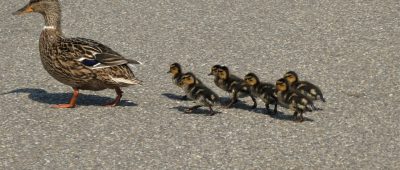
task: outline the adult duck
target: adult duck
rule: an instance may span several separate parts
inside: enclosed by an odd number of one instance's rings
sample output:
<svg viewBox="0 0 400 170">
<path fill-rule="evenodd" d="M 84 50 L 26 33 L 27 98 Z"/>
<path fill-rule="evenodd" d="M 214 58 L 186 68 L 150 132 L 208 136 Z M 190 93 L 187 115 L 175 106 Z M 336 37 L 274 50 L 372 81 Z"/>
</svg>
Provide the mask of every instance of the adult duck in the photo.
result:
<svg viewBox="0 0 400 170">
<path fill-rule="evenodd" d="M 79 94 L 79 90 L 91 90 L 95 91 L 107 89 L 115 89 L 117 96 L 114 101 L 106 104 L 106 106 L 115 106 L 119 103 L 123 93 L 121 87 L 139 84 L 140 80 L 136 79 L 128 64 L 140 64 L 138 61 L 127 59 L 122 56 L 108 47 L 100 43 L 93 40 L 82 38 L 67 38 L 63 36 L 61 25 L 61 8 L 58 0 L 29 0 L 31 1 L 25 6 L 12 14 L 16 15 L 20 15 L 28 13 L 39 13 L 44 17 L 45 25 L 41 33 L 39 43 L 40 57 L 45 70 L 54 78 L 60 82 L 73 88 L 73 95 L 68 104 L 62 104 L 51 106 L 55 108 L 72 108 L 76 106 L 76 101 Z"/>
</svg>

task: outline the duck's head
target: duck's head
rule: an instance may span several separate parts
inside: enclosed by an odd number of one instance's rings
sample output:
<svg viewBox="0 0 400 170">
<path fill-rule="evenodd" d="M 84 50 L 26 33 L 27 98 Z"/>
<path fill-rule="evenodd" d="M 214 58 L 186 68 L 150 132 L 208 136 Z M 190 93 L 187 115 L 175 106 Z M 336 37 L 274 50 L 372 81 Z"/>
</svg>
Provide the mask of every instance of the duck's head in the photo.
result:
<svg viewBox="0 0 400 170">
<path fill-rule="evenodd" d="M 289 90 L 288 89 L 288 81 L 284 78 L 282 78 L 276 81 L 276 92 L 281 91 L 281 92 Z"/>
<path fill-rule="evenodd" d="M 182 73 L 181 66 L 179 63 L 174 63 L 170 65 L 170 68 L 168 72 L 166 73 L 170 73 L 174 76 Z"/>
<path fill-rule="evenodd" d="M 218 76 L 218 69 L 222 67 L 221 65 L 215 65 L 211 68 L 211 72 L 207 75 L 212 76 L 210 75 Z"/>
<path fill-rule="evenodd" d="M 51 12 L 60 12 L 60 5 L 58 0 L 30 0 L 30 2 L 22 8 L 12 14 L 15 15 L 20 15 L 34 12 L 44 14 L 42 15 L 46 15 L 50 13 Z"/>
<path fill-rule="evenodd" d="M 218 78 L 225 80 L 229 78 L 229 71 L 228 67 L 224 66 L 221 66 L 221 67 L 217 69 L 217 74 Z"/>
<path fill-rule="evenodd" d="M 248 73 L 244 78 L 246 86 L 247 85 L 253 86 L 259 83 L 259 78 L 255 75 L 257 74 L 252 73 Z"/>
<path fill-rule="evenodd" d="M 288 72 L 284 75 L 284 79 L 286 79 L 289 84 L 290 85 L 298 81 L 298 78 L 297 73 L 294 72 L 294 71 L 290 71 Z"/>
<path fill-rule="evenodd" d="M 196 79 L 193 73 L 189 72 L 184 74 L 183 74 L 179 81 L 179 86 L 187 86 L 194 85 L 196 83 Z"/>
</svg>

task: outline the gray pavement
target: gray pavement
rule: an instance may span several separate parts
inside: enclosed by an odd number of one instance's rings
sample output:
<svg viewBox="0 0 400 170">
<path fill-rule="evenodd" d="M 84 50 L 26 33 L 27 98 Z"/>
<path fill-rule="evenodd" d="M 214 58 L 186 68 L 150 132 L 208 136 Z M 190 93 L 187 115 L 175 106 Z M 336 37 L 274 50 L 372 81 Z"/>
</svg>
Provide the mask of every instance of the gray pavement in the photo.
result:
<svg viewBox="0 0 400 170">
<path fill-rule="evenodd" d="M 51 104 L 67 102 L 71 94 L 71 89 L 51 78 L 43 68 L 39 57 L 38 40 L 44 22 L 40 15 L 12 16 L 12 12 L 26 4 L 28 0 L 2 0 L 0 4 L 0 43 L 0 77 L 0 169 L 278 169 L 400 169 L 400 163 L 400 99 L 399 95 L 400 85 L 400 5 L 398 0 L 276 1 L 205 1 L 201 0 L 181 1 L 132 1 L 128 0 L 112 1 L 104 0 L 62 1 L 64 34 L 69 37 L 84 37 L 100 41 L 129 58 L 136 59 L 145 64 L 134 68 L 136 74 L 145 85 L 126 88 L 121 107 L 105 108 L 100 105 L 115 97 L 113 90 L 96 92 L 84 91 L 78 101 L 79 107 L 72 109 L 50 109 Z M 308 80 L 320 86 L 326 97 L 328 103 L 316 103 L 325 110 L 306 114 L 307 122 L 295 123 L 291 120 L 292 112 L 279 107 L 281 115 L 273 117 L 263 114 L 261 109 L 249 110 L 251 99 L 245 98 L 233 109 L 214 108 L 222 113 L 212 117 L 201 114 L 182 114 L 182 108 L 192 106 L 192 102 L 175 100 L 174 96 L 183 94 L 180 89 L 172 85 L 170 78 L 166 73 L 169 63 L 180 62 L 186 71 L 192 71 L 221 96 L 228 96 L 212 84 L 212 78 L 207 76 L 211 66 L 218 63 L 228 65 L 234 74 L 241 76 L 254 71 L 264 81 L 273 82 L 289 70 L 296 70 L 304 80 Z"/>
</svg>

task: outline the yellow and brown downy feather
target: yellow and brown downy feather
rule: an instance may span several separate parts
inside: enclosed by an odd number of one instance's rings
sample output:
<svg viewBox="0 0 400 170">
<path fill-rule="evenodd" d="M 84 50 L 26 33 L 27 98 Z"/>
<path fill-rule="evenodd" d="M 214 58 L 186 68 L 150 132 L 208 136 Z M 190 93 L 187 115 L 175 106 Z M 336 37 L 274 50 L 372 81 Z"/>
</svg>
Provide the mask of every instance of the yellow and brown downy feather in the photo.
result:
<svg viewBox="0 0 400 170">
<path fill-rule="evenodd" d="M 191 99 L 197 103 L 198 105 L 192 107 L 186 110 L 187 114 L 198 108 L 204 106 L 208 107 L 210 111 L 209 110 L 209 115 L 214 115 L 215 113 L 212 108 L 213 104 L 214 105 L 220 104 L 220 100 L 218 95 L 210 89 L 203 84 L 198 82 L 198 80 L 193 73 L 188 72 L 188 73 L 183 74 L 180 80 L 179 81 L 179 86 L 183 87 L 184 90 L 188 98 Z"/>
<path fill-rule="evenodd" d="M 253 106 L 252 107 L 253 109 L 257 107 L 257 103 L 255 98 L 250 94 L 250 91 L 249 86 L 244 83 L 244 80 L 232 74 L 230 74 L 228 67 L 224 66 L 220 66 L 217 70 L 216 79 L 215 83 L 218 87 L 227 92 L 231 94 L 231 100 L 227 106 L 225 107 L 230 107 L 237 102 L 239 97 L 243 97 L 250 96 L 253 102 Z"/>
<path fill-rule="evenodd" d="M 86 90 L 92 90 L 115 89 L 118 96 L 114 101 L 108 104 L 110 106 L 115 106 L 119 101 L 122 95 L 121 87 L 138 84 L 141 82 L 134 75 L 128 65 L 131 64 L 139 64 L 139 62 L 125 58 L 110 48 L 102 44 L 92 40 L 83 38 L 65 38 L 62 33 L 61 26 L 61 12 L 59 0 L 31 0 L 27 5 L 13 14 L 20 15 L 24 13 L 36 12 L 43 15 L 45 22 L 45 26 L 40 36 L 39 45 L 40 55 L 42 63 L 46 71 L 55 79 L 62 83 L 73 87 L 74 91 L 74 95 L 69 104 L 54 106 L 58 108 L 69 108 L 75 106 L 79 89 Z"/>
<path fill-rule="evenodd" d="M 172 80 L 173 84 L 178 85 L 176 86 L 180 87 L 179 85 L 179 81 L 183 74 L 182 71 L 181 65 L 178 63 L 174 63 L 170 65 L 170 68 L 168 72 L 166 72 L 172 74 Z M 185 95 L 180 98 L 183 100 L 187 100 L 187 96 Z"/>
<path fill-rule="evenodd" d="M 252 96 L 254 96 L 259 97 L 265 104 L 267 114 L 268 113 L 270 113 L 269 105 L 272 104 L 274 104 L 274 109 L 273 114 L 276 114 L 277 112 L 277 101 L 274 95 L 275 87 L 273 84 L 265 82 L 261 82 L 255 73 L 249 73 L 244 77 L 245 85 L 246 83 L 249 87 L 250 92 Z"/>
<path fill-rule="evenodd" d="M 291 88 L 293 88 L 297 90 L 301 93 L 309 97 L 313 100 L 320 100 L 324 102 L 326 102 L 321 91 L 319 87 L 307 81 L 299 81 L 297 73 L 296 73 L 293 71 L 288 71 L 284 76 L 284 77 L 288 82 Z"/>
<path fill-rule="evenodd" d="M 313 102 L 309 98 L 302 94 L 298 91 L 289 87 L 289 85 L 286 79 L 283 78 L 276 81 L 276 90 L 275 94 L 280 105 L 281 106 L 289 109 L 293 111 L 294 111 L 294 119 L 300 121 L 304 121 L 303 114 L 303 113 L 308 111 L 312 113 L 312 108 L 314 108 L 314 106 Z M 300 114 L 299 116 L 298 118 L 298 114 Z"/>
<path fill-rule="evenodd" d="M 322 92 L 319 87 L 307 81 L 299 81 L 297 73 L 293 71 L 288 71 L 284 76 L 284 78 L 288 81 L 290 88 L 294 89 L 298 91 L 310 99 L 314 101 L 315 100 L 320 100 L 324 102 L 326 102 L 326 101 L 323 96 Z M 319 108 L 312 108 L 316 110 L 322 110 Z"/>
</svg>

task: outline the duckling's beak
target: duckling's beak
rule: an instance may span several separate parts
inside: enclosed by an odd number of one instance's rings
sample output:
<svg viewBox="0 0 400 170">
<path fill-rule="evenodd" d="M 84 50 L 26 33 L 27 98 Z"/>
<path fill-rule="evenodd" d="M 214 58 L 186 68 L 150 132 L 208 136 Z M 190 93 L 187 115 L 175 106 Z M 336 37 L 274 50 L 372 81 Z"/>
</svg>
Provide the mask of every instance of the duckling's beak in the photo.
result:
<svg viewBox="0 0 400 170">
<path fill-rule="evenodd" d="M 171 71 L 166 72 L 169 73 L 171 73 Z"/>
<path fill-rule="evenodd" d="M 22 15 L 24 14 L 33 12 L 33 10 L 32 6 L 28 4 L 29 5 L 27 5 L 20 9 L 12 13 L 14 15 Z"/>
<path fill-rule="evenodd" d="M 214 74 L 212 72 L 207 75 L 210 76 Z"/>
</svg>

